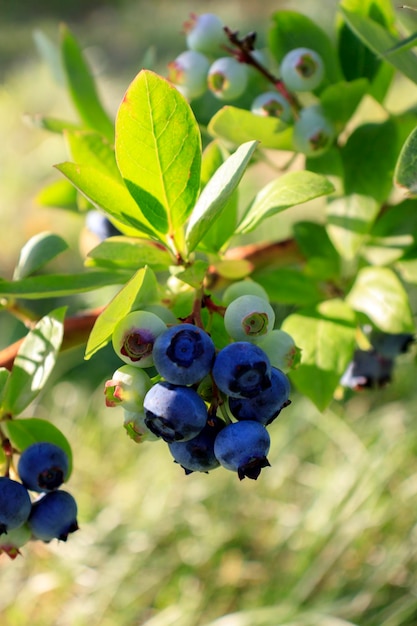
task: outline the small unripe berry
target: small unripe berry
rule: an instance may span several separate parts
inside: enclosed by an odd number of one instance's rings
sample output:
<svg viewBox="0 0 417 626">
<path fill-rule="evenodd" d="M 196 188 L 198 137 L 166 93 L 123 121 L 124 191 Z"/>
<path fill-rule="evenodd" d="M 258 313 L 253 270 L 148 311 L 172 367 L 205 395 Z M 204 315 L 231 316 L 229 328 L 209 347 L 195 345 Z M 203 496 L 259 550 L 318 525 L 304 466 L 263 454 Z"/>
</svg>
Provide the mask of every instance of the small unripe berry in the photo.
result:
<svg viewBox="0 0 417 626">
<path fill-rule="evenodd" d="M 168 78 L 175 86 L 182 95 L 189 100 L 195 99 L 204 94 L 207 89 L 207 76 L 210 65 L 209 61 L 202 53 L 192 50 L 188 50 L 179 55 L 177 58 L 168 64 Z"/>
<path fill-rule="evenodd" d="M 265 92 L 256 97 L 251 106 L 252 113 L 264 117 L 275 117 L 286 123 L 291 122 L 292 118 L 291 106 L 286 98 L 281 94 L 277 92 Z"/>
<path fill-rule="evenodd" d="M 147 368 L 153 365 L 152 350 L 156 337 L 164 331 L 167 327 L 165 323 L 156 315 L 150 312 L 144 311 L 134 311 L 118 322 L 114 329 L 112 337 L 113 348 L 120 358 L 126 363 L 134 366 Z"/>
<path fill-rule="evenodd" d="M 311 91 L 318 87 L 324 78 L 324 64 L 319 54 L 313 50 L 306 48 L 296 48 L 287 53 L 282 60 L 280 68 L 282 80 L 290 91 L 300 92 L 305 91 Z"/>
<path fill-rule="evenodd" d="M 147 373 L 141 369 L 130 365 L 124 365 L 114 372 L 111 380 L 106 381 L 105 386 L 105 401 L 107 407 L 123 406 L 123 408 L 129 411 L 140 411 L 143 407 L 143 399 L 147 392 L 152 387 L 152 382 Z"/>
<path fill-rule="evenodd" d="M 248 71 L 247 66 L 239 62 L 232 57 L 222 57 L 214 61 L 210 68 L 208 74 L 208 87 L 216 97 L 222 100 L 233 100 L 242 95 L 246 88 L 248 80 Z"/>
<path fill-rule="evenodd" d="M 272 366 L 286 372 L 295 367 L 299 364 L 301 357 L 301 350 L 296 345 L 293 338 L 287 333 L 280 329 L 274 329 L 268 334 L 256 341 L 257 345 L 263 349 L 270 359 Z"/>
<path fill-rule="evenodd" d="M 230 303 L 225 312 L 224 319 L 225 328 L 228 334 L 235 340 L 254 341 L 258 338 L 270 332 L 273 328 L 275 321 L 275 314 L 270 304 L 265 299 L 251 295 L 242 295 Z"/>
<path fill-rule="evenodd" d="M 267 301 L 269 301 L 268 295 L 265 289 L 258 283 L 250 279 L 244 279 L 246 280 L 237 281 L 228 286 L 224 291 L 222 299 L 224 306 L 228 306 L 232 301 L 241 296 L 246 295 L 252 295 L 260 297 Z"/>
<path fill-rule="evenodd" d="M 296 152 L 300 152 L 308 156 L 318 156 L 324 153 L 330 146 L 335 136 L 335 132 L 333 126 L 325 117 L 320 105 L 312 105 L 301 110 L 299 119 L 294 123 L 293 138 L 293 147 Z"/>
<path fill-rule="evenodd" d="M 201 52 L 205 54 L 218 56 L 222 49 L 227 43 L 227 38 L 224 30 L 224 26 L 222 20 L 217 15 L 209 13 L 199 15 L 191 14 L 190 19 L 184 23 L 184 28 L 186 35 L 187 46 L 192 50 Z"/>
</svg>

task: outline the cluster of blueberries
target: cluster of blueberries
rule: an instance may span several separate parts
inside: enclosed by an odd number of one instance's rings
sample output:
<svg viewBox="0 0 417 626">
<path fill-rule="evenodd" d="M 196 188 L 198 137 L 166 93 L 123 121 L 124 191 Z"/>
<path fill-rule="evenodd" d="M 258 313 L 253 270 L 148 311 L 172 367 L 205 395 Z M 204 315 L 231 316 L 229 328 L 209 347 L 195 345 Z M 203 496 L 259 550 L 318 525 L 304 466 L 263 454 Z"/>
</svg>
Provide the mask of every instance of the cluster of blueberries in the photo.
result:
<svg viewBox="0 0 417 626">
<path fill-rule="evenodd" d="M 66 541 L 69 534 L 78 530 L 77 515 L 77 504 L 72 495 L 60 488 L 69 475 L 69 459 L 67 453 L 59 446 L 49 442 L 36 442 L 24 449 L 19 458 L 15 480 L 8 475 L 0 477 L 0 552 L 4 552 L 14 559 L 19 553 L 19 549 L 30 540 L 38 540 L 49 542 L 54 539 Z"/>
<path fill-rule="evenodd" d="M 290 386 L 286 371 L 291 367 L 298 352 L 291 337 L 282 330 L 274 329 L 275 314 L 262 287 L 253 281 L 245 280 L 231 285 L 225 293 L 224 301 L 231 300 L 224 308 L 224 325 L 231 342 L 217 350 L 210 335 L 200 326 L 186 321 L 167 324 L 154 312 L 146 310 L 132 311 L 115 326 L 112 339 L 115 351 L 125 363 L 105 385 L 106 406 L 123 406 L 127 432 L 137 441 L 164 440 L 167 444 L 175 462 L 181 465 L 186 474 L 197 471 L 208 472 L 220 466 L 237 473 L 240 479 L 246 477 L 256 479 L 264 466 L 270 465 L 267 459 L 270 444 L 270 436 L 267 428 L 289 402 Z"/>
<path fill-rule="evenodd" d="M 302 106 L 297 96 L 305 92 L 314 92 L 321 84 L 325 77 L 325 67 L 321 56 L 313 49 L 302 47 L 292 49 L 282 59 L 279 68 L 279 79 L 275 79 L 267 67 L 268 61 L 262 51 L 254 50 L 251 39 L 243 40 L 243 49 L 231 49 L 231 44 L 239 43 L 235 34 L 225 28 L 221 19 L 216 14 L 207 13 L 199 15 L 192 14 L 189 21 L 184 24 L 187 49 L 168 64 L 168 80 L 190 101 L 200 98 L 209 90 L 215 97 L 228 103 L 236 101 L 249 89 L 252 91 L 258 88 L 250 81 L 251 75 L 259 69 L 275 85 L 266 91 L 264 86 L 259 87 L 250 106 L 251 111 L 257 115 L 277 118 L 285 124 L 293 124 L 293 146 L 295 151 L 311 156 L 322 154 L 331 144 L 335 136 L 335 130 L 318 102 L 311 104 L 312 99 L 309 95 L 309 104 Z"/>
</svg>

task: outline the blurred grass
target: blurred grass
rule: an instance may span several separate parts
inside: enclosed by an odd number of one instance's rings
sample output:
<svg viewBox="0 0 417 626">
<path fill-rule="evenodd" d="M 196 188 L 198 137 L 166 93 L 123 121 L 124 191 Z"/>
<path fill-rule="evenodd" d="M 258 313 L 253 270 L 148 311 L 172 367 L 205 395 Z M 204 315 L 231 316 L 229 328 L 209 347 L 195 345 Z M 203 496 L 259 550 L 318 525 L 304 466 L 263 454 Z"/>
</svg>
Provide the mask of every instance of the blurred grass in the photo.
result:
<svg viewBox="0 0 417 626">
<path fill-rule="evenodd" d="M 75 468 L 67 488 L 78 499 L 80 530 L 65 543 L 34 543 L 23 548 L 23 556 L 13 561 L 0 555 L 0 622 L 1 626 L 330 626 L 413 626 L 417 623 L 416 566 L 417 542 L 417 440 L 414 353 L 400 358 L 393 385 L 377 393 L 364 392 L 320 415 L 307 400 L 294 394 L 293 403 L 272 426 L 271 468 L 266 468 L 257 481 L 239 481 L 234 473 L 219 469 L 209 474 L 184 474 L 162 442 L 136 445 L 125 436 L 120 410 L 103 408 L 102 382 L 119 366 L 111 352 L 106 350 L 88 363 L 82 363 L 82 349 L 64 355 L 46 391 L 27 414 L 50 419 L 67 435 L 74 449 Z M 35 207 L 36 190 L 53 177 L 52 164 L 66 158 L 62 139 L 23 125 L 24 112 L 74 115 L 61 87 L 54 84 L 45 66 L 36 58 L 31 33 L 39 27 L 55 39 L 62 14 L 43 12 L 37 17 L 32 15 L 4 14 L 0 29 L 0 66 L 4 79 L 0 89 L 1 179 L 0 210 L 0 274 L 9 275 L 23 241 L 40 230 L 51 229 L 70 240 L 71 249 L 63 263 L 79 265 L 78 236 L 83 223 L 78 216 Z M 101 67 L 100 86 L 109 109 L 113 112 L 148 48 L 155 45 L 157 65 L 163 73 L 167 59 L 182 51 L 181 24 L 191 10 L 199 11 L 202 3 L 180 2 L 124 2 L 121 8 L 107 4 L 70 17 L 70 26 Z M 242 31 L 259 26 L 265 31 L 271 10 L 292 6 L 330 24 L 332 2 L 324 12 L 322 2 L 273 2 L 253 3 L 243 2 L 204 2 L 204 10 L 214 11 Z M 21 331 L 0 317 L 0 345 L 6 345 Z"/>
</svg>

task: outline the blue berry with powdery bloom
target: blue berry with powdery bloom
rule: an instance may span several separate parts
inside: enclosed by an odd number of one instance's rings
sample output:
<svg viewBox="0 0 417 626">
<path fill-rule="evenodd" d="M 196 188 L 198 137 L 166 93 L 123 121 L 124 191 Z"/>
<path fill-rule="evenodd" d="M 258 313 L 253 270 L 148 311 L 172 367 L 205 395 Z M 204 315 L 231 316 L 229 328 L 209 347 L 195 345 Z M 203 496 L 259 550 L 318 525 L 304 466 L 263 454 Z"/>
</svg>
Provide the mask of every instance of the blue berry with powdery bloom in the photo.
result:
<svg viewBox="0 0 417 626">
<path fill-rule="evenodd" d="M 258 422 L 254 421 L 239 421 L 230 424 L 220 431 L 216 438 L 214 445 L 215 456 L 223 467 L 237 473 L 240 480 L 246 477 L 256 480 L 263 468 L 270 465 L 267 456 L 270 446 L 270 437 L 268 432 L 264 426 Z"/>
<path fill-rule="evenodd" d="M 168 443 L 176 441 L 186 441 L 198 435 L 204 427 L 208 419 L 207 406 L 195 390 L 189 387 L 176 385 L 164 381 L 155 384 L 146 395 L 144 400 L 145 424 L 148 429 Z"/>
<path fill-rule="evenodd" d="M 0 535 L 7 533 L 8 531 L 21 526 L 27 521 L 31 511 L 31 501 L 27 489 L 19 482 L 4 476 L 0 478 Z"/>
<path fill-rule="evenodd" d="M 28 524 L 34 538 L 45 542 L 49 542 L 55 538 L 62 541 L 66 541 L 69 534 L 78 530 L 77 513 L 77 505 L 75 500 L 72 495 L 65 491 L 61 490 L 57 490 L 52 492 L 47 493 L 33 504 L 31 513 L 29 517 Z"/>
<path fill-rule="evenodd" d="M 252 343 L 243 341 L 238 341 L 228 345 L 219 351 L 214 362 L 212 373 L 215 382 L 218 388 L 224 393 L 229 396 L 239 398 L 252 398 L 271 386 L 271 365 L 268 357 L 261 348 Z"/>
<path fill-rule="evenodd" d="M 89 231 L 95 235 L 102 241 L 110 237 L 120 235 L 122 234 L 110 221 L 105 215 L 96 210 L 91 210 L 87 213 L 86 220 L 86 227 Z"/>
<path fill-rule="evenodd" d="M 61 447 L 49 442 L 36 442 L 23 450 L 19 459 L 18 466 L 18 474 L 24 486 L 31 491 L 40 492 L 45 492 L 52 491 L 60 487 L 67 477 L 69 470 L 69 459 L 67 454 Z"/>
<path fill-rule="evenodd" d="M 206 473 L 220 466 L 220 464 L 214 453 L 214 442 L 221 429 L 225 427 L 225 423 L 217 417 L 209 418 L 207 423 L 200 433 L 192 439 L 184 442 L 175 442 L 169 444 L 169 449 L 174 459 L 184 470 L 186 474 L 198 471 Z"/>
<path fill-rule="evenodd" d="M 276 368 L 272 368 L 271 373 L 271 386 L 257 395 L 253 398 L 243 399 L 229 397 L 228 401 L 230 410 L 233 416 L 239 420 L 251 420 L 259 422 L 264 425 L 268 425 L 278 416 L 282 409 L 289 405 L 290 385 L 288 378 L 282 371 Z"/>
<path fill-rule="evenodd" d="M 191 385 L 199 382 L 210 372 L 215 356 L 215 346 L 209 335 L 202 329 L 192 324 L 184 323 L 169 328 L 156 339 L 153 350 L 153 356 L 154 364 L 160 375 L 169 382 L 178 385 Z"/>
<path fill-rule="evenodd" d="M 146 368 L 153 366 L 153 358 L 152 353 L 155 340 L 167 327 L 165 323 L 156 315 L 150 312 L 139 310 L 130 313 L 117 323 L 114 329 L 112 337 L 113 348 L 120 358 L 126 363 L 133 366 Z"/>
</svg>

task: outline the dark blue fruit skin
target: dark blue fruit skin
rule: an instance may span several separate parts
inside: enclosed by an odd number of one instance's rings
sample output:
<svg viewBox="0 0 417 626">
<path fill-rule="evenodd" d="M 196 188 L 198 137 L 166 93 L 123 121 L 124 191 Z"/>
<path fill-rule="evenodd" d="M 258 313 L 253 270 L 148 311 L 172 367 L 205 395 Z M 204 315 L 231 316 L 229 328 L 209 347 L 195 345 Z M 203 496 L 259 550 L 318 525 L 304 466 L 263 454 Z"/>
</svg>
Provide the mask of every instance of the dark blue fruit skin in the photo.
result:
<svg viewBox="0 0 417 626">
<path fill-rule="evenodd" d="M 222 392 L 229 396 L 239 398 L 252 398 L 271 386 L 271 365 L 268 357 L 263 350 L 256 345 L 249 342 L 241 341 L 237 341 L 228 345 L 218 353 L 214 362 L 212 373 L 215 383 Z"/>
<path fill-rule="evenodd" d="M 27 521 L 31 511 L 31 501 L 27 489 L 19 482 L 13 480 L 4 476 L 0 478 L 0 536 L 8 531 L 21 526 Z"/>
<path fill-rule="evenodd" d="M 69 461 L 68 456 L 64 450 L 57 445 L 47 442 L 36 442 L 25 449 L 21 454 L 18 465 L 18 473 L 22 482 L 27 489 L 37 492 L 47 492 L 57 489 L 67 479 L 69 468 Z"/>
<path fill-rule="evenodd" d="M 251 420 L 259 422 L 264 425 L 270 424 L 279 414 L 282 409 L 290 404 L 289 398 L 290 392 L 290 385 L 287 375 L 277 368 L 272 367 L 271 372 L 271 386 L 253 398 L 243 399 L 229 397 L 228 401 L 230 410 L 233 416 L 239 420 Z"/>
<path fill-rule="evenodd" d="M 102 241 L 112 236 L 120 235 L 121 233 L 109 220 L 106 216 L 102 215 L 99 211 L 92 210 L 87 213 L 86 220 L 86 225 L 87 229 L 95 235 Z"/>
<path fill-rule="evenodd" d="M 147 393 L 144 398 L 145 424 L 152 432 L 168 443 L 176 441 L 186 441 L 198 435 L 204 427 L 208 418 L 207 408 L 204 402 L 193 388 L 176 385 L 164 381 L 155 384 Z"/>
<path fill-rule="evenodd" d="M 407 333 L 392 334 L 380 332 L 373 330 L 370 335 L 370 342 L 375 350 L 382 356 L 386 358 L 394 358 L 407 352 L 409 348 L 415 339 L 413 334 Z"/>
<path fill-rule="evenodd" d="M 342 386 L 357 390 L 368 388 L 380 388 L 392 381 L 392 376 L 394 365 L 394 359 L 384 357 L 375 350 L 360 350 L 355 350 L 353 359 L 341 379 L 340 383 Z"/>
<path fill-rule="evenodd" d="M 155 366 L 161 376 L 171 383 L 179 385 L 191 385 L 199 382 L 210 372 L 215 356 L 215 346 L 209 335 L 202 329 L 192 324 L 185 323 L 172 326 L 158 336 L 153 347 L 153 358 Z"/>
<path fill-rule="evenodd" d="M 225 427 L 225 423 L 220 419 L 216 417 L 209 419 L 206 425 L 198 435 L 192 439 L 184 442 L 175 442 L 168 445 L 175 462 L 179 463 L 187 475 L 196 471 L 203 472 L 207 472 L 220 466 L 220 464 L 214 453 L 214 442 L 221 429 Z"/>
<path fill-rule="evenodd" d="M 77 515 L 77 505 L 75 500 L 72 495 L 65 491 L 61 490 L 57 490 L 52 492 L 47 493 L 33 504 L 31 513 L 29 517 L 28 524 L 34 538 L 46 542 L 48 542 L 55 538 L 65 542 L 69 534 L 78 530 Z"/>
<path fill-rule="evenodd" d="M 268 432 L 264 426 L 257 421 L 245 421 L 233 422 L 220 431 L 216 438 L 214 446 L 215 456 L 223 467 L 237 473 L 240 480 L 246 477 L 256 480 L 261 472 L 262 468 L 270 465 L 266 457 L 268 453 L 270 445 L 270 437 Z"/>
</svg>

